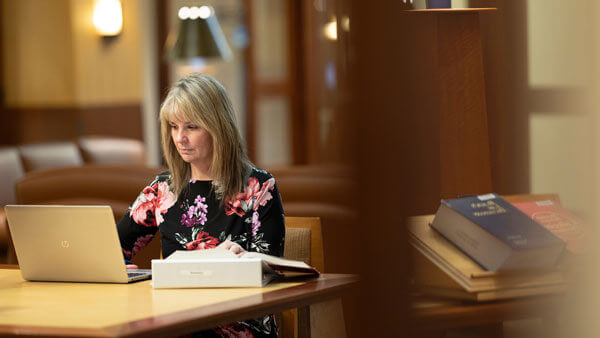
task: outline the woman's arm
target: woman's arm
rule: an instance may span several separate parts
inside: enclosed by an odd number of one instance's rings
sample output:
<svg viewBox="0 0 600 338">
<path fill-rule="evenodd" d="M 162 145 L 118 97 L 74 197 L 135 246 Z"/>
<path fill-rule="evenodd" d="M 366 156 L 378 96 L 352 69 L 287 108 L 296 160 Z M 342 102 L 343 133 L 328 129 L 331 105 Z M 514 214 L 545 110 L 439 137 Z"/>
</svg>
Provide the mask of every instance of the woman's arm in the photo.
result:
<svg viewBox="0 0 600 338">
<path fill-rule="evenodd" d="M 169 189 L 166 180 L 163 176 L 159 175 L 155 180 L 146 187 L 142 191 L 117 225 L 118 234 L 125 259 L 129 260 L 133 258 L 135 254 L 147 245 L 155 235 L 159 226 L 163 221 L 163 215 L 175 202 L 174 194 Z"/>
<path fill-rule="evenodd" d="M 127 260 L 131 260 L 135 255 L 139 251 L 148 244 L 155 235 L 158 227 L 154 226 L 150 227 L 140 225 L 134 221 L 129 209 L 117 225 L 117 228 L 124 257 Z"/>
<path fill-rule="evenodd" d="M 274 180 L 271 177 L 272 183 L 268 181 L 263 184 L 263 188 L 273 187 L 267 191 L 271 195 L 264 205 L 258 205 L 250 216 L 251 224 L 251 235 L 250 250 L 259 252 L 279 257 L 283 256 L 285 232 L 285 221 L 281 198 Z"/>
</svg>

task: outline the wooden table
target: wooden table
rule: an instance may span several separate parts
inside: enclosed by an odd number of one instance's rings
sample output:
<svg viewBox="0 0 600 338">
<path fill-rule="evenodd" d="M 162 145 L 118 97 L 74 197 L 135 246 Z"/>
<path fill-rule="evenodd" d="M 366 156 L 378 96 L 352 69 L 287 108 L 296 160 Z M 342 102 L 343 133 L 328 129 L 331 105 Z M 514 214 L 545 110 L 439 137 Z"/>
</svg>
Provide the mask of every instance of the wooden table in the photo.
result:
<svg viewBox="0 0 600 338">
<path fill-rule="evenodd" d="M 306 308 L 312 304 L 339 297 L 341 293 L 356 283 L 358 278 L 352 275 L 324 274 L 318 278 L 302 282 L 275 283 L 263 288 L 215 288 L 193 289 L 153 289 L 149 281 L 127 284 L 28 282 L 23 280 L 18 269 L 0 269 L 0 336 L 11 335 L 40 336 L 98 336 L 102 337 L 175 336 L 207 329 L 239 320 L 253 318 L 291 308 Z"/>
<path fill-rule="evenodd" d="M 554 318 L 559 312 L 564 300 L 564 295 L 548 295 L 514 299 L 482 302 L 476 302 L 430 298 L 419 296 L 413 297 L 412 310 L 414 317 L 414 326 L 417 331 L 424 332 L 446 331 L 452 329 L 475 327 L 485 327 L 502 330 L 502 323 L 506 321 L 536 318 Z"/>
</svg>

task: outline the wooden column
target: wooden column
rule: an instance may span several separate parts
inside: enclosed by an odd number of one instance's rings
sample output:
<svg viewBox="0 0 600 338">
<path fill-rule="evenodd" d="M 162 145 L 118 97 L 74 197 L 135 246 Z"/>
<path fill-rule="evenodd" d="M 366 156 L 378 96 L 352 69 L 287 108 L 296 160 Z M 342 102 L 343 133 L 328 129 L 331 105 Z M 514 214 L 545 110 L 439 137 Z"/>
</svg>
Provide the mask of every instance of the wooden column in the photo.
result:
<svg viewBox="0 0 600 338">
<path fill-rule="evenodd" d="M 418 132 L 423 149 L 415 164 L 425 169 L 421 174 L 430 176 L 421 178 L 424 182 L 424 194 L 414 207 L 421 212 L 434 212 L 439 204 L 439 199 L 491 192 L 492 186 L 490 159 L 490 145 L 488 132 L 481 36 L 479 22 L 479 12 L 495 9 L 446 9 L 442 10 L 421 10 L 407 11 L 408 17 L 417 37 L 410 46 L 415 68 L 414 77 L 414 92 L 419 101 L 415 101 L 413 106 L 418 107 L 416 112 L 406 112 L 420 115 L 413 118 L 413 123 L 421 128 Z"/>
</svg>

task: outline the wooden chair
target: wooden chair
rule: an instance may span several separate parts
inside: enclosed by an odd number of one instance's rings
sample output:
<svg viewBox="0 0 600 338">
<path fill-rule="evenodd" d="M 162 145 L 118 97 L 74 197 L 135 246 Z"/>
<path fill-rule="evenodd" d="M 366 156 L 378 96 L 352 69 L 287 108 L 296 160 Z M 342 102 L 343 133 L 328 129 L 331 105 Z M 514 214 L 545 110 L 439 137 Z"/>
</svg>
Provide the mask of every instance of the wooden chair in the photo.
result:
<svg viewBox="0 0 600 338">
<path fill-rule="evenodd" d="M 323 245 L 321 223 L 320 218 L 316 217 L 285 217 L 286 231 L 284 257 L 290 259 L 303 261 L 322 272 L 324 268 L 324 264 Z"/>
<path fill-rule="evenodd" d="M 284 311 L 281 315 L 280 336 L 285 338 L 298 337 L 300 332 L 304 332 L 313 337 L 345 337 L 346 333 L 341 300 L 335 300 L 316 304 L 311 306 L 309 311 L 294 309 Z M 286 228 L 284 258 L 303 261 L 323 273 L 325 267 L 324 260 L 321 221 L 319 217 L 285 217 Z M 307 327 L 307 315 L 310 319 L 311 327 Z"/>
<path fill-rule="evenodd" d="M 83 158 L 86 163 L 101 164 L 120 164 L 145 165 L 145 156 L 146 150 L 143 142 L 135 139 L 113 137 L 101 136 L 93 136 L 83 136 L 79 138 L 78 142 Z"/>
<path fill-rule="evenodd" d="M 319 217 L 285 217 L 286 230 L 284 254 L 285 258 L 302 261 L 314 267 L 321 272 L 324 270 L 324 261 L 321 222 Z M 282 312 L 280 324 L 280 336 L 284 338 L 298 337 L 298 309 L 292 309 Z"/>
<path fill-rule="evenodd" d="M 59 167 L 74 166 L 78 166 L 83 164 L 83 159 L 77 146 L 77 145 L 71 142 L 51 142 L 49 143 L 39 143 L 19 146 L 19 151 L 24 165 L 25 171 L 39 170 Z"/>
<path fill-rule="evenodd" d="M 4 206 L 8 204 L 14 204 L 16 198 L 14 191 L 14 183 L 20 179 L 24 174 L 24 170 L 21 163 L 20 156 L 16 147 L 0 147 L 0 177 L 2 177 L 2 184 L 0 184 L 0 263 L 9 261 L 14 263 L 14 257 L 12 257 L 12 251 L 10 251 L 9 238 L 9 233 L 7 225 L 6 218 L 4 211 Z"/>
</svg>

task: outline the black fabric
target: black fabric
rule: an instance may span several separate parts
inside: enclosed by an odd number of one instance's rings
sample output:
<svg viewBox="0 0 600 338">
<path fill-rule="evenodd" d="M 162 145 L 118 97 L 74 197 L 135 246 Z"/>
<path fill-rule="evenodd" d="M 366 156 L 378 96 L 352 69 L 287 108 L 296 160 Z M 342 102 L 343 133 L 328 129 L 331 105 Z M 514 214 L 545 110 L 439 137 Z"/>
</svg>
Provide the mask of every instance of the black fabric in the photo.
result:
<svg viewBox="0 0 600 338">
<path fill-rule="evenodd" d="M 227 239 L 237 243 L 248 251 L 256 251 L 275 256 L 283 256 L 285 231 L 283 210 L 280 196 L 273 177 L 265 171 L 254 168 L 244 191 L 221 205 L 214 193 L 211 181 L 191 181 L 177 199 L 169 188 L 170 172 L 161 173 L 143 190 L 117 225 L 119 236 L 125 259 L 129 260 L 153 238 L 157 231 L 161 232 L 163 257 L 167 257 L 177 250 L 196 250 L 213 248 Z M 226 325 L 199 335 L 213 334 L 225 336 L 277 336 L 276 326 L 272 314 L 262 318 Z"/>
</svg>

